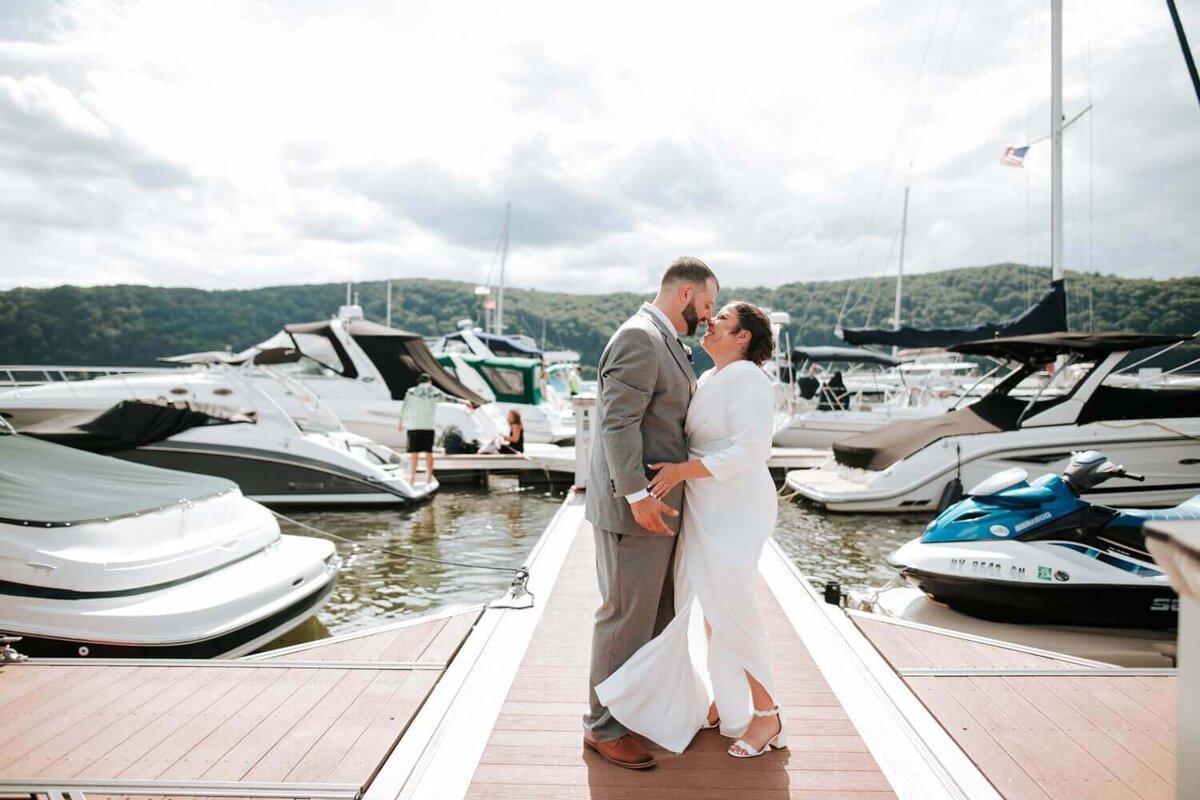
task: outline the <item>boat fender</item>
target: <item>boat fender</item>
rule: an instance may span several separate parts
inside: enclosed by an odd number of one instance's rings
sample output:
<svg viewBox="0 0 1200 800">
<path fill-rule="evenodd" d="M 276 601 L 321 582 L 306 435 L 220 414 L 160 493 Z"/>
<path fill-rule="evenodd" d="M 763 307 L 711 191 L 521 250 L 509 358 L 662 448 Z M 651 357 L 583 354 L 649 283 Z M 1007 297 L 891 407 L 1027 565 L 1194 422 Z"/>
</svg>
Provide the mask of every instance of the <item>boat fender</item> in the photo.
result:
<svg viewBox="0 0 1200 800">
<path fill-rule="evenodd" d="M 937 512 L 940 513 L 963 498 L 963 486 L 960 478 L 956 477 L 945 485 L 937 506 Z"/>
</svg>

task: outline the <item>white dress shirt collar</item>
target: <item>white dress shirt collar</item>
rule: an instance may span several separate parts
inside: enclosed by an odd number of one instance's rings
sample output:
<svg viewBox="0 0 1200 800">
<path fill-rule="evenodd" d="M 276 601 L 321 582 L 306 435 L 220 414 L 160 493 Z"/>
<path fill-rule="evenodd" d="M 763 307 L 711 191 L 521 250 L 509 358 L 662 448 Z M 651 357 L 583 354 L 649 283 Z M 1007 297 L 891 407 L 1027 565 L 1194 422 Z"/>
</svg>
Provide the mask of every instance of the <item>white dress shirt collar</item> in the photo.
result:
<svg viewBox="0 0 1200 800">
<path fill-rule="evenodd" d="M 676 330 L 674 323 L 669 318 L 662 310 L 652 303 L 647 302 L 643 304 L 643 308 L 647 309 L 652 313 L 663 323 L 667 330 L 675 334 L 676 338 L 679 339 L 679 334 Z"/>
</svg>

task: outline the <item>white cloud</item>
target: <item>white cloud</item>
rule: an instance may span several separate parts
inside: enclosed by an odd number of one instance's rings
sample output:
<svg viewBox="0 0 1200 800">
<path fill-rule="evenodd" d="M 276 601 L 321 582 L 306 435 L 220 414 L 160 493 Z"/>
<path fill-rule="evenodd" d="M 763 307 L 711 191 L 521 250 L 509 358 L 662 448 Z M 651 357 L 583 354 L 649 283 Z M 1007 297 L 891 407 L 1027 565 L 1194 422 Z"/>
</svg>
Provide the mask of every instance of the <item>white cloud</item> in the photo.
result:
<svg viewBox="0 0 1200 800">
<path fill-rule="evenodd" d="M 731 286 L 878 274 L 892 267 L 903 186 L 912 185 L 907 268 L 915 271 L 1008 260 L 1046 263 L 1049 251 L 1047 149 L 1035 145 L 1024 173 L 997 165 L 1003 147 L 1041 136 L 1048 122 L 1048 18 L 1041 5 L 1008 0 L 991 4 L 853 2 L 793 7 L 753 0 L 732 7 L 690 3 L 612 3 L 583 17 L 575 4 L 332 2 L 28 0 L 11 7 L 0 32 L 0 287 L 126 281 L 213 287 L 427 275 L 479 281 L 492 269 L 506 201 L 514 205 L 508 279 L 515 285 L 578 291 L 645 290 L 662 264 L 683 252 L 706 257 Z M 1139 276 L 1191 275 L 1200 272 L 1195 101 L 1164 9 L 1117 1 L 1067 1 L 1065 106 L 1070 114 L 1093 102 L 1095 109 L 1066 136 L 1068 266 Z"/>
</svg>

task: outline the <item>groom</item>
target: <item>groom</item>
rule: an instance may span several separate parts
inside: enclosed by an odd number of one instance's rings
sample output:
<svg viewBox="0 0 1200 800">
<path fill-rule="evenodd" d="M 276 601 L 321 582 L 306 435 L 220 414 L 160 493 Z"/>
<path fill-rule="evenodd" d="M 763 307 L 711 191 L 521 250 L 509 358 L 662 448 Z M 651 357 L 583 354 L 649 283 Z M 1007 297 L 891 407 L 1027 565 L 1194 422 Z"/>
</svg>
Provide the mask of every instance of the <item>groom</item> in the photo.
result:
<svg viewBox="0 0 1200 800">
<path fill-rule="evenodd" d="M 585 745 L 613 764 L 632 769 L 652 767 L 655 762 L 642 745 L 601 704 L 594 689 L 667 625 L 674 615 L 672 560 L 684 492 L 678 488 L 660 501 L 647 493 L 649 463 L 686 461 L 689 454 L 683 425 L 696 381 L 689 356 L 678 336 L 694 334 L 699 323 L 710 320 L 720 285 L 711 270 L 698 258 L 685 257 L 674 260 L 665 271 L 654 303 L 646 303 L 613 334 L 598 363 L 598 401 L 589 464 L 590 488 L 586 495 L 586 518 L 593 526 L 601 604 L 595 615 L 590 674 L 590 709 L 583 719 Z"/>
</svg>

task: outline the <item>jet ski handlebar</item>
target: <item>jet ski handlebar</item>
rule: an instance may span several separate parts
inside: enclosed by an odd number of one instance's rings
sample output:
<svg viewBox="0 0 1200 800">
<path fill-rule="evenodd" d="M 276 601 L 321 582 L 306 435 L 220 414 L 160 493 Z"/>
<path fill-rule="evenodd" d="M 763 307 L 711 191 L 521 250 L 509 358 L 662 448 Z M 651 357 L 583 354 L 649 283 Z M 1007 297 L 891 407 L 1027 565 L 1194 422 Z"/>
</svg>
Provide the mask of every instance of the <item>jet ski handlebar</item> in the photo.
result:
<svg viewBox="0 0 1200 800">
<path fill-rule="evenodd" d="M 1124 478 L 1139 482 L 1145 482 L 1145 475 L 1127 472 L 1123 466 L 1115 464 L 1097 450 L 1075 452 L 1062 476 L 1067 485 L 1078 495 L 1091 489 L 1111 478 Z"/>
</svg>

